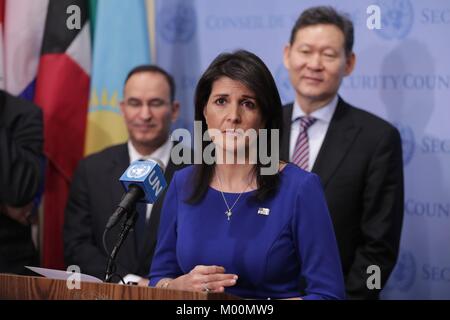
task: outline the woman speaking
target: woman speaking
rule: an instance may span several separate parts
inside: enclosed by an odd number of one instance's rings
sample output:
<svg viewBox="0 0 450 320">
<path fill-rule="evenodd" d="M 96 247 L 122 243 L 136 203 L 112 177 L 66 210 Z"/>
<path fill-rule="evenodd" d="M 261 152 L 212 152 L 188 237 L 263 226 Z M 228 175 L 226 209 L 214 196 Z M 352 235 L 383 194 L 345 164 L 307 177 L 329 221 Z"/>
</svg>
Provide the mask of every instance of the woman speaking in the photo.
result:
<svg viewBox="0 0 450 320">
<path fill-rule="evenodd" d="M 345 294 L 343 277 L 335 236 L 319 179 L 315 174 L 307 172 L 290 163 L 286 164 L 277 160 L 275 173 L 268 174 L 263 171 L 270 165 L 262 161 L 259 150 L 264 143 L 265 150 L 278 150 L 278 140 L 271 137 L 279 135 L 282 114 L 280 97 L 270 72 L 261 59 L 249 52 L 243 50 L 219 55 L 211 64 L 199 80 L 195 95 L 195 119 L 200 122 L 212 142 L 204 141 L 200 151 L 205 158 L 211 142 L 214 148 L 214 162 L 204 158 L 202 163 L 177 171 L 166 194 L 159 230 L 157 247 L 150 272 L 150 285 L 162 288 L 211 292 L 226 292 L 243 298 L 260 299 L 343 299 Z"/>
</svg>

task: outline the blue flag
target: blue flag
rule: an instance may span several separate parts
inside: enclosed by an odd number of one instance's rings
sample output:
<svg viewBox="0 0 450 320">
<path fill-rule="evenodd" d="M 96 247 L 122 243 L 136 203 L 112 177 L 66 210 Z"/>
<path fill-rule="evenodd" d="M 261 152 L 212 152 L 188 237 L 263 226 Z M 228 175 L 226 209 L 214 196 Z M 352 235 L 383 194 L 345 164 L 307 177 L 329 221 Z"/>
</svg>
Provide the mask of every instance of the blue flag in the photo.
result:
<svg viewBox="0 0 450 320">
<path fill-rule="evenodd" d="M 123 142 L 127 139 L 128 134 L 120 110 L 120 106 L 125 78 L 128 72 L 134 67 L 141 64 L 149 64 L 151 61 L 149 39 L 147 23 L 147 15 L 146 4 L 144 0 L 98 0 L 94 40 L 95 38 L 91 82 L 91 89 L 86 136 L 85 154 L 93 153 L 111 145 Z"/>
</svg>

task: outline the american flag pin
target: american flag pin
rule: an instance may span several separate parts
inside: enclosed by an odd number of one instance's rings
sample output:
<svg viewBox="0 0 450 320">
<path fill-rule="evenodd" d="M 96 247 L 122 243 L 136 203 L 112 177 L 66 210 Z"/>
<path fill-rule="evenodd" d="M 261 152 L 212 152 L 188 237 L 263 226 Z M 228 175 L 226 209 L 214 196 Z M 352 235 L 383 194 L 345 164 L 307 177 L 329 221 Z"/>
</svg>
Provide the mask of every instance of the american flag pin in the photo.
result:
<svg viewBox="0 0 450 320">
<path fill-rule="evenodd" d="M 269 215 L 270 209 L 268 208 L 259 208 L 258 210 L 258 214 L 267 216 Z"/>
</svg>

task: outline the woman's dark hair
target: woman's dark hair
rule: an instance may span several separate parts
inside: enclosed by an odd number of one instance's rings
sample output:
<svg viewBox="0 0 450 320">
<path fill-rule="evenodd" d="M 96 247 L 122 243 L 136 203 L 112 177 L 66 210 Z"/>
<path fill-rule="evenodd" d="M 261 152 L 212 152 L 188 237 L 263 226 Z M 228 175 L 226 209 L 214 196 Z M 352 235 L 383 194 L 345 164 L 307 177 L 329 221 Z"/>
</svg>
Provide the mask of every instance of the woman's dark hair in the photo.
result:
<svg viewBox="0 0 450 320">
<path fill-rule="evenodd" d="M 197 85 L 195 93 L 195 120 L 202 122 L 202 136 L 207 129 L 207 126 L 203 111 L 207 103 L 212 90 L 213 83 L 221 77 L 226 77 L 238 81 L 244 85 L 254 93 L 263 121 L 268 132 L 267 137 L 267 149 L 270 154 L 271 148 L 272 129 L 278 129 L 281 138 L 282 110 L 282 106 L 280 97 L 274 80 L 269 70 L 261 59 L 254 54 L 244 50 L 239 50 L 232 53 L 223 53 L 216 57 L 201 77 Z M 193 192 L 187 200 L 188 203 L 196 203 L 201 200 L 204 196 L 212 179 L 214 171 L 214 164 L 209 165 L 202 161 L 202 163 L 196 165 L 192 179 Z M 258 189 L 255 195 L 257 200 L 261 201 L 274 195 L 278 188 L 279 182 L 279 174 L 269 175 L 261 175 L 261 168 L 269 165 L 262 165 L 258 155 L 255 167 Z M 211 142 L 203 141 L 201 150 L 202 154 L 204 149 Z M 279 145 L 279 141 L 277 141 L 276 149 Z"/>
<path fill-rule="evenodd" d="M 339 13 L 332 6 L 315 6 L 303 11 L 295 23 L 291 31 L 290 44 L 292 45 L 295 40 L 296 35 L 299 30 L 307 27 L 322 24 L 326 24 L 333 25 L 340 29 L 344 36 L 344 47 L 346 55 L 348 56 L 352 53 L 354 41 L 354 29 L 352 21 L 344 14 Z"/>
</svg>

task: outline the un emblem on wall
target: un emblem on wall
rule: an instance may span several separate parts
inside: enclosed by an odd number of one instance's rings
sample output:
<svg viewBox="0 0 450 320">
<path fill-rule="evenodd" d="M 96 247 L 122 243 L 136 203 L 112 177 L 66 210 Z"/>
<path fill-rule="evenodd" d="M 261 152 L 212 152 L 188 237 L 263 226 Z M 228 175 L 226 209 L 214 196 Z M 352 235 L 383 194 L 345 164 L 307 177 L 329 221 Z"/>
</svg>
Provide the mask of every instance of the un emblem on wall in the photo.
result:
<svg viewBox="0 0 450 320">
<path fill-rule="evenodd" d="M 275 77 L 277 86 L 280 94 L 281 99 L 283 103 L 287 103 L 293 101 L 295 97 L 295 94 L 291 84 L 288 71 L 286 69 L 283 64 L 280 64 L 276 71 Z"/>
<path fill-rule="evenodd" d="M 412 27 L 414 19 L 414 13 L 412 5 L 409 0 L 379 0 L 375 3 L 381 8 L 381 28 L 375 30 L 382 38 L 390 40 L 391 39 L 402 39 L 406 37 L 410 31 Z"/>
<path fill-rule="evenodd" d="M 196 30 L 196 14 L 194 8 L 188 4 L 179 2 L 175 4 L 163 6 L 159 13 L 158 26 L 163 39 L 171 43 L 186 43 L 192 39 Z"/>
<path fill-rule="evenodd" d="M 415 139 L 413 130 L 410 127 L 402 125 L 397 123 L 395 125 L 399 131 L 401 136 L 402 144 L 403 156 L 403 160 L 404 166 L 408 165 L 413 157 L 415 150 Z"/>
<path fill-rule="evenodd" d="M 386 288 L 389 290 L 396 289 L 405 292 L 409 290 L 412 286 L 415 280 L 416 276 L 416 272 L 417 268 L 416 263 L 414 256 L 410 251 L 404 250 L 400 254 L 395 268 L 389 279 L 388 284 Z"/>
</svg>

